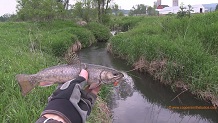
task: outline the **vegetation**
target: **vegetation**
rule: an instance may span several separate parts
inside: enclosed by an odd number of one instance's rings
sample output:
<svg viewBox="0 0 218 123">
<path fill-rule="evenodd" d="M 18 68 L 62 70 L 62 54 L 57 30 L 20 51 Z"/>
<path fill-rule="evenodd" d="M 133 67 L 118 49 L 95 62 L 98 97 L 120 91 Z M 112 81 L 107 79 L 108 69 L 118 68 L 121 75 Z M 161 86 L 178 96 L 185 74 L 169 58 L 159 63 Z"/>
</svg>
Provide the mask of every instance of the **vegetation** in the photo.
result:
<svg viewBox="0 0 218 123">
<path fill-rule="evenodd" d="M 156 9 L 156 5 L 153 7 L 142 4 L 138 4 L 138 5 L 133 6 L 129 13 L 129 16 L 136 16 L 140 15 L 138 16 L 143 15 L 151 15 L 149 16 L 153 15 L 157 15 L 157 13 L 155 9 Z"/>
<path fill-rule="evenodd" d="M 42 0 L 38 1 L 22 0 L 17 0 L 18 4 L 17 6 L 18 12 L 17 14 L 19 19 L 23 21 L 50 21 L 56 18 L 59 18 L 65 15 L 66 13 L 65 9 L 62 3 L 62 2 L 55 1 L 51 0 Z"/>
<path fill-rule="evenodd" d="M 218 9 L 218 5 L 217 3 L 215 10 L 217 11 Z"/>
<path fill-rule="evenodd" d="M 144 19 L 146 18 L 143 16 L 137 16 L 135 17 L 114 17 L 110 24 L 110 29 L 112 30 L 116 30 L 120 31 L 125 32 L 133 28 L 137 25 L 138 25 L 138 23 Z"/>
<path fill-rule="evenodd" d="M 148 72 L 165 84 L 169 84 L 173 87 L 181 87 L 201 96 L 202 98 L 211 100 L 214 105 L 217 105 L 218 103 L 216 95 L 218 94 L 217 82 L 218 66 L 217 62 L 218 58 L 217 44 L 218 40 L 217 33 L 217 25 L 218 14 L 216 11 L 215 13 L 201 14 L 193 16 L 190 18 L 188 17 L 178 18 L 174 16 L 164 17 L 149 17 L 145 18 L 137 25 L 132 29 L 125 33 L 119 34 L 112 38 L 110 42 L 112 46 L 113 53 L 117 54 L 121 57 L 126 59 L 137 68 L 143 71 Z"/>
<path fill-rule="evenodd" d="M 110 40 L 111 51 L 116 54 L 125 59 L 137 69 L 151 74 L 162 82 L 173 87 L 180 87 L 191 91 L 198 94 L 205 99 L 211 100 L 213 104 L 218 105 L 217 97 L 218 91 L 217 83 L 218 65 L 218 48 L 217 50 L 218 42 L 217 32 L 218 24 L 218 12 L 213 13 L 191 16 L 192 7 L 190 5 L 187 11 L 181 7 L 181 11 L 176 16 L 160 17 L 139 16 L 135 17 L 123 17 L 116 4 L 111 8 L 108 6 L 111 0 L 95 0 L 81 1 L 72 6 L 69 5 L 69 0 L 58 0 L 54 1 L 48 0 L 40 0 L 36 1 L 24 0 L 18 0 L 17 15 L 4 15 L 0 17 L 0 21 L 23 21 L 21 22 L 12 22 L 0 23 L 0 50 L 1 48 L 0 57 L 0 78 L 2 81 L 0 87 L 0 93 L 1 97 L 0 104 L 0 122 L 31 122 L 37 119 L 47 102 L 47 97 L 54 91 L 54 86 L 47 89 L 37 88 L 31 93 L 25 97 L 21 96 L 18 85 L 14 77 L 17 73 L 35 73 L 44 68 L 63 63 L 62 56 L 70 45 L 76 41 L 80 41 L 83 47 L 87 47 L 98 41 L 106 41 L 111 37 L 107 25 L 112 30 L 116 30 L 124 32 L 117 35 Z M 143 14 L 152 15 L 157 15 L 153 7 L 142 5 L 137 5 L 131 10 L 130 15 L 139 15 Z M 98 108 L 95 107 L 88 122 L 98 122 L 110 117 L 101 115 L 107 110 L 102 111 L 106 107 Z M 105 97 L 110 89 L 104 86 L 99 96 Z M 75 23 L 76 20 L 89 22 L 86 26 L 80 26 Z M 111 16 L 111 10 L 117 15 L 121 16 Z M 99 99 L 96 104 L 101 103 Z M 97 117 L 96 112 L 101 118 Z"/>
<path fill-rule="evenodd" d="M 100 42 L 104 42 L 109 40 L 110 36 L 111 36 L 110 31 L 108 28 L 108 27 L 105 26 L 95 22 L 91 22 L 93 23 L 88 23 L 90 24 L 86 25 L 86 28 L 90 30 L 94 35 L 97 41 Z"/>
<path fill-rule="evenodd" d="M 91 45 L 97 41 L 107 41 L 110 37 L 109 29 L 107 27 L 95 22 L 106 23 L 110 21 L 109 11 L 110 9 L 108 5 L 111 0 L 97 1 L 95 0 L 79 2 L 73 6 L 69 7 L 69 0 L 59 0 L 55 1 L 47 0 L 39 0 L 36 2 L 28 0 L 18 0 L 17 15 L 10 15 L 6 14 L 0 17 L 0 21 L 6 23 L 0 23 L 1 43 L 0 62 L 1 75 L 0 77 L 2 81 L 0 87 L 0 96 L 2 97 L 0 103 L 0 122 L 4 123 L 11 122 L 22 122 L 27 123 L 36 121 L 47 102 L 48 96 L 52 93 L 55 88 L 54 86 L 45 89 L 41 88 L 37 88 L 25 97 L 22 97 L 17 83 L 14 78 L 16 74 L 23 73 L 27 73 L 32 74 L 37 72 L 42 69 L 55 65 L 63 63 L 63 56 L 66 51 L 73 43 L 77 41 L 81 42 L 83 48 Z M 106 109 L 106 105 L 103 104 L 102 100 L 98 100 L 92 112 L 88 122 L 92 123 L 102 121 L 102 120 L 110 122 L 110 116 L 109 112 L 102 113 L 102 109 Z M 108 88 L 103 87 L 99 95 L 105 98 L 109 91 Z M 86 27 L 76 24 L 77 20 L 82 21 L 90 22 Z M 9 21 L 11 22 L 4 22 Z"/>
<path fill-rule="evenodd" d="M 177 12 L 177 16 L 178 18 L 187 17 L 185 16 L 191 17 L 191 12 L 193 12 L 193 7 L 190 5 L 188 5 L 188 8 L 184 7 L 183 3 L 180 7 L 180 9 L 178 13 Z"/>
<path fill-rule="evenodd" d="M 1 37 L 0 44 L 1 42 L 0 48 L 1 50 L 0 55 L 0 77 L 1 81 L 0 88 L 0 94 L 1 98 L 0 103 L 0 122 L 5 123 L 9 122 L 24 123 L 35 122 L 39 116 L 44 107 L 47 103 L 47 98 L 54 90 L 56 86 L 52 86 L 45 89 L 39 87 L 35 89 L 29 94 L 25 97 L 21 96 L 20 89 L 18 85 L 17 81 L 15 81 L 15 75 L 21 73 L 33 74 L 45 68 L 59 64 L 65 63 L 64 62 L 61 57 L 69 46 L 73 43 L 78 40 L 82 43 L 83 47 L 86 47 L 95 42 L 96 40 L 93 33 L 89 30 L 83 27 L 81 27 L 70 21 L 54 21 L 53 23 L 49 23 L 43 22 L 40 23 L 24 22 L 19 23 L 15 22 L 10 22 L 0 23 L 0 39 Z M 101 115 L 95 113 L 100 113 L 98 106 L 93 109 L 89 122 L 94 122 L 93 116 L 98 119 L 102 119 L 97 115 L 107 118 L 111 119 L 106 115 L 101 113 Z M 104 91 L 104 87 L 100 95 L 105 96 Z M 98 101 L 98 105 L 100 102 L 102 106 L 102 101 Z"/>
</svg>

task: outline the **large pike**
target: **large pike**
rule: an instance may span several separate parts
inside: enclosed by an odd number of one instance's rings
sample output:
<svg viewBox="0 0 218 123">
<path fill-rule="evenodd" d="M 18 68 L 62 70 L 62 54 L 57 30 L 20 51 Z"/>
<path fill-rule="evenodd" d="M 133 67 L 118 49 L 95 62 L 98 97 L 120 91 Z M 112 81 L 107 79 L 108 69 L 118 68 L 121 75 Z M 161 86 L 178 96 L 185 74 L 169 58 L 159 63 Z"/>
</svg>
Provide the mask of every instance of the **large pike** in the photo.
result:
<svg viewBox="0 0 218 123">
<path fill-rule="evenodd" d="M 38 72 L 38 73 L 30 75 L 22 74 L 20 74 L 16 75 L 16 79 L 21 87 L 22 95 L 26 95 L 29 92 L 36 86 L 41 82 L 45 82 L 50 84 L 48 85 L 51 85 L 55 83 L 63 83 L 70 80 L 75 79 L 79 74 L 81 70 L 81 69 L 85 69 L 88 71 L 89 75 L 87 83 L 90 85 L 90 88 L 94 88 L 101 84 L 109 84 L 117 82 L 124 76 L 122 73 L 114 69 L 103 66 L 91 64 L 82 63 L 80 64 L 66 64 L 50 67 Z"/>
</svg>

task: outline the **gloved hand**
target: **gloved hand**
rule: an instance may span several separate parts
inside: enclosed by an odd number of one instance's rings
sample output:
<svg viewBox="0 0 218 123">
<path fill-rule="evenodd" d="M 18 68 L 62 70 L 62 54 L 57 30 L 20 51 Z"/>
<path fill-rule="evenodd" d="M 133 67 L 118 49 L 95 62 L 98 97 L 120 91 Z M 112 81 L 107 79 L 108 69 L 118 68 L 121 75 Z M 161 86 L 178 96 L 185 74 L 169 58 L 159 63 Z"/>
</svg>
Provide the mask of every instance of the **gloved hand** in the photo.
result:
<svg viewBox="0 0 218 123">
<path fill-rule="evenodd" d="M 87 71 L 83 69 L 80 74 L 76 79 L 69 81 L 60 86 L 49 98 L 48 100 L 49 100 L 48 104 L 44 110 L 41 115 L 42 116 L 45 114 L 56 114 L 63 118 L 67 123 L 69 122 L 70 123 L 73 121 L 78 123 L 82 122 L 85 123 L 86 120 L 88 115 L 89 115 L 97 97 L 97 94 L 100 89 L 100 87 L 96 87 L 98 88 L 92 90 L 88 89 L 88 86 L 84 91 L 83 89 L 86 84 L 87 84 L 86 80 L 88 79 L 88 73 Z"/>
</svg>

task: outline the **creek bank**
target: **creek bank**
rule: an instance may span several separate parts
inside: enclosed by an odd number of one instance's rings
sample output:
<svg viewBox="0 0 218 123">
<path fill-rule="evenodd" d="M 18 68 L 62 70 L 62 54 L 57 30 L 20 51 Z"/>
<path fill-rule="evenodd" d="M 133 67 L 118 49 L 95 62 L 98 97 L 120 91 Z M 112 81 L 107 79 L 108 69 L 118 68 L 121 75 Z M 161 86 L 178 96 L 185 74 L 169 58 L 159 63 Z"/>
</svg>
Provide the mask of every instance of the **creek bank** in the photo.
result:
<svg viewBox="0 0 218 123">
<path fill-rule="evenodd" d="M 213 94 L 210 92 L 204 92 L 200 90 L 191 91 L 191 86 L 183 81 L 178 79 L 175 81 L 169 79 L 167 82 L 163 73 L 166 73 L 166 67 L 168 63 L 167 59 L 159 60 L 152 61 L 150 62 L 143 57 L 140 57 L 138 61 L 137 61 L 132 64 L 133 70 L 136 70 L 142 73 L 147 73 L 151 75 L 154 79 L 159 81 L 161 83 L 169 86 L 175 91 L 182 91 L 178 96 L 183 93 L 187 91 L 189 91 L 192 95 L 197 97 L 198 99 L 202 99 L 207 102 L 209 101 L 214 107 L 217 107 L 218 105 L 218 97 Z M 128 60 L 128 57 L 126 56 L 115 53 L 114 54 L 112 46 L 109 42 L 106 49 L 109 52 L 115 56 L 115 55 L 121 58 L 121 59 Z M 184 69 L 184 66 L 179 66 L 178 64 L 174 63 L 172 63 L 176 68 L 181 67 L 179 68 Z"/>
</svg>

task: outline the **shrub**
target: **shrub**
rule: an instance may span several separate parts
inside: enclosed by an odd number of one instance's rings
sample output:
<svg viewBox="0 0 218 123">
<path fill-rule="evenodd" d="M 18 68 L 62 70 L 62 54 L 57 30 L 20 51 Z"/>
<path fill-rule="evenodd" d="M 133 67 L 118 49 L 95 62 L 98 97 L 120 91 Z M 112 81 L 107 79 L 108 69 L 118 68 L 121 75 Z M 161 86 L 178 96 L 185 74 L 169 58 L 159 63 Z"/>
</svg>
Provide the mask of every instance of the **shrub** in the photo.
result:
<svg viewBox="0 0 218 123">
<path fill-rule="evenodd" d="M 80 28 L 76 27 L 71 27 L 73 28 L 69 28 L 68 31 L 72 34 L 77 36 L 79 42 L 80 41 L 82 45 L 82 47 L 87 47 L 96 42 L 96 41 L 95 37 L 91 31 L 85 28 L 79 27 Z"/>
<path fill-rule="evenodd" d="M 92 22 L 88 24 L 87 23 L 86 28 L 89 29 L 93 33 L 97 41 L 100 42 L 108 41 L 111 35 L 110 30 L 105 26 L 101 24 L 94 22 Z"/>
<path fill-rule="evenodd" d="M 114 23 L 112 23 L 110 28 L 124 32 L 128 31 L 128 30 L 133 28 L 134 27 L 139 23 L 137 22 L 141 22 L 144 18 L 143 16 L 136 16 L 134 17 L 123 17 L 115 18 L 111 21 Z"/>
</svg>

